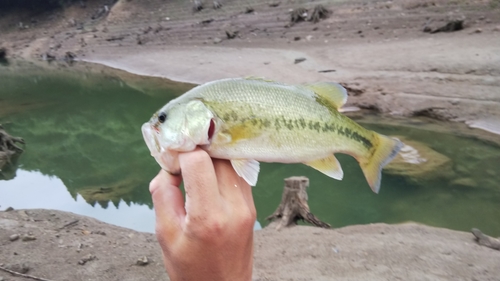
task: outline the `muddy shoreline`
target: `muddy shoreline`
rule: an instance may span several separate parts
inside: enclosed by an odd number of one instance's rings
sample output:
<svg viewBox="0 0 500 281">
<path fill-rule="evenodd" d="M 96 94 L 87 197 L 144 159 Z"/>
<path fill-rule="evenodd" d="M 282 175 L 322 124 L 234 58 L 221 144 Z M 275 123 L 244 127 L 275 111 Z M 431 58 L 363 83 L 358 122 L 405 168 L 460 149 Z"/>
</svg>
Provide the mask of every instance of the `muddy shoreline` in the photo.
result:
<svg viewBox="0 0 500 281">
<path fill-rule="evenodd" d="M 457 280 L 500 280 L 500 252 L 477 244 L 470 233 L 426 226 L 413 223 L 396 225 L 378 224 L 352 226 L 328 230 L 305 226 L 299 226 L 277 231 L 271 226 L 255 232 L 255 256 L 253 280 Z M 0 212 L 0 267 L 51 280 L 169 280 L 162 263 L 161 254 L 154 234 L 144 233 L 107 224 L 91 218 L 71 213 L 53 210 L 32 209 Z M 0 270 L 0 277 L 4 280 L 31 280 L 13 276 L 9 273 Z"/>
<path fill-rule="evenodd" d="M 164 77 L 177 81 L 196 83 L 231 77 L 258 76 L 290 83 L 309 83 L 319 81 L 338 81 L 349 89 L 349 104 L 394 116 L 424 116 L 437 119 L 463 122 L 493 133 L 500 132 L 500 81 L 500 7 L 481 1 L 451 2 L 442 0 L 438 1 L 320 1 L 313 4 L 284 2 L 273 5 L 261 0 L 246 4 L 228 1 L 218 10 L 208 8 L 196 13 L 192 12 L 190 4 L 175 1 L 168 3 L 153 1 L 142 3 L 119 1 L 100 17 L 91 19 L 95 12 L 103 7 L 105 1 L 88 1 L 85 8 L 70 6 L 54 15 L 40 15 L 29 28 L 15 28 L 12 17 L 0 20 L 0 27 L 6 30 L 4 39 L 0 45 L 8 50 L 11 57 L 40 60 L 49 56 L 62 61 L 68 51 L 75 54 L 77 59 L 101 64 L 142 75 Z M 301 7 L 311 10 L 315 4 L 324 4 L 331 12 L 330 17 L 317 23 L 301 22 L 291 25 L 289 11 Z M 422 32 L 426 28 L 434 30 L 450 21 L 462 19 L 464 30 L 434 33 Z M 17 18 L 22 21 L 27 15 L 19 14 Z M 249 4 L 254 12 L 245 13 Z"/>
</svg>

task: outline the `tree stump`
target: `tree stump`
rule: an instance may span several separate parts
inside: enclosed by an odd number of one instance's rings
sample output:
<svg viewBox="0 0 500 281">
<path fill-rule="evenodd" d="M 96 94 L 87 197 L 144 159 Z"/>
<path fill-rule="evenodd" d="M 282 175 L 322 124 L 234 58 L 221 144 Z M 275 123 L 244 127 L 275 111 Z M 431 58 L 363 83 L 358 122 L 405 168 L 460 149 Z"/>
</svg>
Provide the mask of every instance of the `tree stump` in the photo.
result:
<svg viewBox="0 0 500 281">
<path fill-rule="evenodd" d="M 292 225 L 296 225 L 298 220 L 304 220 L 315 226 L 326 228 L 330 228 L 330 225 L 321 221 L 311 213 L 307 202 L 308 200 L 306 189 L 309 185 L 309 179 L 306 177 L 291 177 L 286 179 L 281 202 L 277 209 L 273 214 L 265 219 L 270 220 L 280 219 L 280 220 L 276 228 L 278 230 L 284 226 L 287 227 Z"/>
<path fill-rule="evenodd" d="M 7 133 L 4 129 L 2 125 L 0 125 L 0 173 L 7 164 L 11 164 L 11 160 L 15 157 L 15 155 L 19 154 L 24 150 L 15 144 L 20 143 L 24 144 L 25 143 L 23 139 L 17 137 L 13 137 Z"/>
</svg>

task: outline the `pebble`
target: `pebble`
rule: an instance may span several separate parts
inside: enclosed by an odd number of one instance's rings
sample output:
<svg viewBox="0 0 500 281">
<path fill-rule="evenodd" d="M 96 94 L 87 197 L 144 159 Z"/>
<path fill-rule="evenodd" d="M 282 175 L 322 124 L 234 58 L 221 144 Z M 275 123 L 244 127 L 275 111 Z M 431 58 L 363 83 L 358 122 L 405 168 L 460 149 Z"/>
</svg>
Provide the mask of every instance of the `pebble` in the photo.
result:
<svg viewBox="0 0 500 281">
<path fill-rule="evenodd" d="M 18 214 L 23 217 L 28 217 L 29 216 L 27 212 L 25 210 L 22 210 L 18 211 Z"/>
<path fill-rule="evenodd" d="M 24 264 L 15 264 L 6 266 L 7 269 L 20 273 L 24 274 L 28 272 L 29 272 L 30 268 L 26 263 L 22 263 Z"/>
<path fill-rule="evenodd" d="M 213 39 L 213 43 L 216 44 L 223 42 L 221 41 L 223 40 L 217 37 Z"/>
<path fill-rule="evenodd" d="M 296 64 L 302 62 L 306 60 L 307 59 L 302 57 L 300 58 L 296 58 L 294 62 Z"/>
<path fill-rule="evenodd" d="M 141 257 L 136 261 L 136 264 L 140 266 L 144 266 L 150 263 L 149 262 L 149 261 L 147 257 L 145 256 Z"/>
<path fill-rule="evenodd" d="M 36 240 L 36 237 L 32 235 L 26 235 L 22 237 L 22 241 L 28 242 L 26 241 L 32 241 Z"/>
<path fill-rule="evenodd" d="M 13 242 L 19 239 L 20 237 L 20 235 L 18 234 L 14 234 L 10 236 L 9 239 L 12 243 Z"/>
<path fill-rule="evenodd" d="M 98 257 L 94 256 L 96 255 L 88 254 L 79 261 L 78 262 L 79 265 L 83 265 L 90 261 L 94 260 Z"/>
</svg>

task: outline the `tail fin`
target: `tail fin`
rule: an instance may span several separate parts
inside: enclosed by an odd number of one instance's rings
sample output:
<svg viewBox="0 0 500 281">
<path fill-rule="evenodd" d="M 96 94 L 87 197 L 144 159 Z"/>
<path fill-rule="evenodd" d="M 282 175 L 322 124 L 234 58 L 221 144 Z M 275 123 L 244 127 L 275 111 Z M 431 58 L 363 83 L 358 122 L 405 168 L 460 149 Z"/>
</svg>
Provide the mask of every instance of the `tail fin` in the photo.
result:
<svg viewBox="0 0 500 281">
<path fill-rule="evenodd" d="M 365 162 L 360 163 L 361 168 L 364 174 L 367 181 L 373 192 L 378 193 L 380 188 L 381 178 L 381 172 L 382 168 L 390 162 L 397 154 L 401 148 L 402 148 L 403 144 L 400 140 L 375 133 L 375 137 L 378 141 L 378 144 L 374 152 L 369 159 Z"/>
</svg>

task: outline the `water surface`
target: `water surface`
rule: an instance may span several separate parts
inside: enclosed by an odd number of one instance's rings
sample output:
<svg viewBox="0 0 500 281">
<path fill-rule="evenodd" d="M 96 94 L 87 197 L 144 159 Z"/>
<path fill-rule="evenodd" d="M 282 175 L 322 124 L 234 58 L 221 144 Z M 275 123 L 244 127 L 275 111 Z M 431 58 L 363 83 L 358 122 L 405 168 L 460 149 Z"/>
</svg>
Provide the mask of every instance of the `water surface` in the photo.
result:
<svg viewBox="0 0 500 281">
<path fill-rule="evenodd" d="M 144 231 L 153 231 L 154 216 L 148 185 L 159 169 L 143 141 L 139 126 L 149 119 L 152 113 L 171 99 L 189 89 L 192 85 L 176 84 L 164 79 L 143 78 L 120 72 L 87 70 L 83 67 L 46 70 L 15 62 L 0 68 L 0 121 L 12 135 L 23 137 L 27 143 L 25 152 L 18 160 L 14 169 L 2 171 L 4 180 L 0 180 L 0 210 L 10 206 L 17 208 L 46 208 L 63 210 L 94 217 L 110 223 Z M 500 178 L 497 167 L 500 162 L 500 149 L 497 144 L 479 139 L 468 134 L 452 132 L 448 124 L 417 120 L 384 120 L 376 116 L 364 116 L 356 118 L 365 126 L 385 134 L 401 136 L 424 143 L 434 150 L 450 158 L 451 175 L 423 180 L 384 173 L 380 195 L 371 192 L 356 161 L 347 155 L 338 155 L 345 174 L 343 181 L 333 180 L 304 165 L 262 164 L 258 184 L 253 190 L 259 221 L 265 225 L 265 217 L 274 212 L 281 199 L 284 178 L 299 175 L 310 177 L 309 204 L 314 215 L 336 227 L 379 222 L 394 223 L 413 221 L 435 226 L 467 231 L 476 226 L 491 235 L 500 235 Z M 475 183 L 470 186 L 453 184 L 455 180 L 464 178 Z"/>
</svg>

